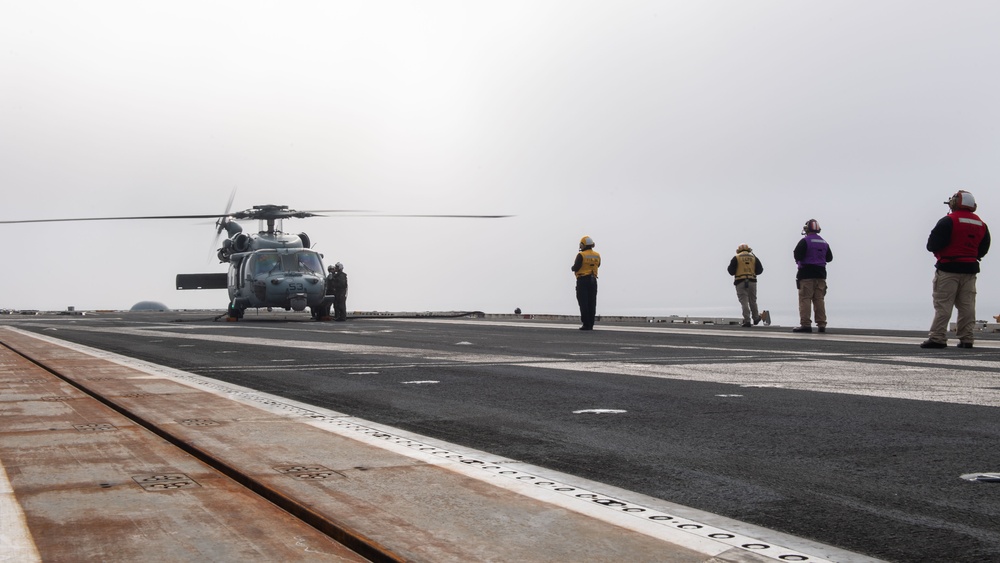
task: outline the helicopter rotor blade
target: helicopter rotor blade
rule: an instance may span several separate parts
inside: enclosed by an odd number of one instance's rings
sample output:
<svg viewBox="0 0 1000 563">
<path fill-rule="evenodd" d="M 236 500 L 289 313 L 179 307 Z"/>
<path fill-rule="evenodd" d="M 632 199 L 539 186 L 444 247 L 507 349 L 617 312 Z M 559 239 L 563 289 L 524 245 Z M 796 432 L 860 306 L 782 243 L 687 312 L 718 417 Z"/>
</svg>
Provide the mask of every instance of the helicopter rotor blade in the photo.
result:
<svg viewBox="0 0 1000 563">
<path fill-rule="evenodd" d="M 235 189 L 229 201 L 226 213 L 218 214 L 168 215 L 136 216 L 90 217 L 13 220 L 0 220 L 0 224 L 18 224 L 68 222 L 101 221 L 148 220 L 205 219 L 221 219 L 227 217 L 238 219 L 285 218 L 303 218 L 317 216 L 321 213 L 329 213 L 344 214 L 343 217 L 399 217 L 422 218 L 468 218 L 493 219 L 513 217 L 513 215 L 477 215 L 455 214 L 388 214 L 378 213 L 371 210 L 349 210 L 341 209 L 300 211 L 287 209 L 271 210 L 251 209 L 230 213 L 229 208 L 235 195 Z M 222 226 L 220 221 L 217 228 Z"/>
<path fill-rule="evenodd" d="M 217 231 L 217 235 L 221 234 L 225 227 L 224 220 L 225 216 L 228 216 L 230 212 L 236 193 L 237 189 L 235 186 L 231 193 L 225 209 L 224 215 L 216 221 Z"/>
<path fill-rule="evenodd" d="M 506 218 L 513 217 L 513 215 L 470 215 L 448 214 L 358 214 L 354 215 L 347 215 L 350 217 L 377 217 L 400 218 L 467 218 L 490 219 Z"/>
<path fill-rule="evenodd" d="M 210 257 L 217 249 L 223 230 L 225 230 L 225 219 L 229 214 L 236 195 L 237 189 L 235 186 L 231 193 L 226 206 L 224 215 L 216 220 L 216 233 L 210 249 Z"/>
<path fill-rule="evenodd" d="M 232 207 L 237 191 L 237 187 L 234 186 L 226 206 L 225 213 L 228 215 Z"/>
<path fill-rule="evenodd" d="M 303 213 L 375 213 L 375 210 L 351 210 L 337 209 L 335 210 L 310 210 L 300 211 Z"/>
<path fill-rule="evenodd" d="M 225 216 L 217 214 L 207 214 L 205 215 L 179 215 L 145 216 L 113 217 L 62 218 L 54 219 L 9 220 L 0 221 L 0 224 L 46 223 L 55 222 L 70 222 L 93 221 L 128 220 L 156 220 L 179 219 L 214 219 Z"/>
</svg>

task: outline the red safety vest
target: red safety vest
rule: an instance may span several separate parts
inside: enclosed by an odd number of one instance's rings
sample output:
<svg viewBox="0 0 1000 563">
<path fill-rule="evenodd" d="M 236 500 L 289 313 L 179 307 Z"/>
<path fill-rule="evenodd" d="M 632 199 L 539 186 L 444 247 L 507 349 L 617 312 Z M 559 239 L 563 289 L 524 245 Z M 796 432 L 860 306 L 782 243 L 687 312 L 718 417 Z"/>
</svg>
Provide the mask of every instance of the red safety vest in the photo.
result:
<svg viewBox="0 0 1000 563">
<path fill-rule="evenodd" d="M 986 233 L 986 226 L 978 216 L 969 211 L 957 210 L 947 215 L 952 221 L 952 230 L 951 239 L 948 246 L 934 254 L 938 261 L 943 263 L 958 262 L 976 262 L 979 257 L 979 246 Z"/>
</svg>

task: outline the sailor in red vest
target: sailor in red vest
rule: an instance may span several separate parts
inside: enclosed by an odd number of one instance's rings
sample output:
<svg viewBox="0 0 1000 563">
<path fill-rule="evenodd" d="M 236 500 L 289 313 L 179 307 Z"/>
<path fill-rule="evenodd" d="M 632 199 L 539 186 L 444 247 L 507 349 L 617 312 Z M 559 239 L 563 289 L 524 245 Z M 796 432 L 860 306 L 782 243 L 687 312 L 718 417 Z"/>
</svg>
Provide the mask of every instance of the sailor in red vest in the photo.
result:
<svg viewBox="0 0 1000 563">
<path fill-rule="evenodd" d="M 958 348 L 972 348 L 974 340 L 973 329 L 975 322 L 976 279 L 980 269 L 980 261 L 989 250 L 990 238 L 988 227 L 975 213 L 977 205 L 972 194 L 960 189 L 946 203 L 952 211 L 939 221 L 931 231 L 926 247 L 937 258 L 932 294 L 935 313 L 927 340 L 921 344 L 920 348 L 943 348 L 947 346 L 946 330 L 954 307 L 958 312 L 957 324 Z"/>
<path fill-rule="evenodd" d="M 592 330 L 594 325 L 596 313 L 597 285 L 598 270 L 601 263 L 601 255 L 593 250 L 595 244 L 592 238 L 587 235 L 580 239 L 579 252 L 571 269 L 576 275 L 576 294 L 580 310 L 582 325 L 579 330 Z"/>
</svg>

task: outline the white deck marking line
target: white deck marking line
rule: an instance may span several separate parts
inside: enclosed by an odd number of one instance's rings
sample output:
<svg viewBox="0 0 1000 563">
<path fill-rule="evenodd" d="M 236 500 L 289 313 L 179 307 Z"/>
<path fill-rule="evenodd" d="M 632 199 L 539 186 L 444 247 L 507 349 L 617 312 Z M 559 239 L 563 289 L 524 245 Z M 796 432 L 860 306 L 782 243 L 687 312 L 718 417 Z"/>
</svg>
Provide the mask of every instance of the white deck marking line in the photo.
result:
<svg viewBox="0 0 1000 563">
<path fill-rule="evenodd" d="M 273 366 L 249 365 L 221 366 L 217 367 L 211 366 L 202 366 L 195 369 L 199 372 L 217 373 L 237 371 L 244 372 L 272 372 L 277 370 L 288 371 L 329 370 L 336 371 L 364 369 L 407 369 L 419 367 L 423 368 L 434 367 L 453 367 L 457 365 L 466 365 L 453 363 L 445 364 L 416 364 L 412 363 L 391 365 L 360 365 L 353 363 L 349 364 L 302 364 Z"/>
<path fill-rule="evenodd" d="M 566 361 L 558 358 L 527 356 L 506 354 L 472 353 L 441 351 L 431 351 L 420 349 L 389 346 L 349 344 L 326 342 L 312 342 L 297 340 L 279 340 L 271 338 L 245 337 L 223 335 L 167 333 L 146 328 L 120 327 L 84 327 L 74 326 L 72 330 L 88 332 L 116 333 L 147 337 L 155 336 L 189 340 L 198 340 L 227 343 L 235 343 L 277 347 L 292 349 L 324 350 L 365 355 L 381 354 L 402 357 L 470 363 L 521 364 L 527 362 L 555 362 Z M 808 356 L 827 357 L 849 356 L 849 354 L 837 352 L 814 352 L 798 350 L 766 350 L 738 348 L 688 346 L 664 344 L 653 344 L 648 348 L 661 348 L 753 353 L 780 354 L 796 357 Z M 705 361 L 715 358 L 702 358 L 698 356 L 692 356 L 693 360 Z M 666 359 L 676 361 L 676 356 Z"/>
<path fill-rule="evenodd" d="M 0 462 L 0 562 L 40 562 L 41 558 L 26 522 L 26 517 L 14 494 L 13 488 L 2 462 Z M 5 361 L 0 364 L 0 369 L 13 368 L 18 364 L 13 361 Z M 15 353 L 7 351 L 12 357 Z"/>
<path fill-rule="evenodd" d="M 572 479 L 547 477 L 545 469 L 510 460 L 499 461 L 491 454 L 439 441 L 318 407 L 167 367 L 10 327 L 22 334 L 184 384 L 193 388 L 213 393 L 277 415 L 290 418 L 371 445 L 459 473 L 530 498 L 551 504 L 712 556 L 717 556 L 734 548 L 779 561 L 793 560 L 832 563 L 832 560 L 708 524 L 686 517 L 675 516 L 656 509 L 572 484 Z M 686 514 L 704 514 L 704 520 L 719 519 L 716 515 L 683 507 Z M 819 550 L 834 552 L 843 551 L 834 547 L 801 540 Z M 850 560 L 869 561 L 867 557 L 842 552 L 851 555 Z M 760 529 L 766 535 L 785 536 L 771 530 Z M 738 522 L 740 528 L 751 530 L 758 527 Z M 793 543 L 800 540 L 785 535 L 786 541 Z M 514 469 L 521 465 L 529 470 Z"/>
<path fill-rule="evenodd" d="M 916 345 L 925 340 L 927 335 L 913 336 L 889 336 L 844 334 L 836 331 L 825 333 L 792 334 L 789 327 L 788 332 L 775 332 L 768 329 L 721 331 L 713 331 L 709 329 L 679 328 L 677 324 L 651 323 L 651 326 L 619 326 L 598 324 L 596 331 L 700 335 L 710 335 L 724 337 L 778 339 L 785 340 L 858 342 L 862 343 Z M 431 318 L 411 319 L 385 317 L 371 320 L 416 323 L 460 324 L 565 330 L 577 330 L 580 325 L 550 322 L 527 323 L 521 322 L 466 319 L 435 319 Z M 149 329 L 166 329 L 189 330 L 194 328 L 203 329 L 210 328 L 220 330 L 230 328 L 225 325 L 199 326 L 179 326 L 175 323 L 169 324 L 165 323 L 161 325 L 147 325 Z M 978 348 L 1000 348 L 1000 340 L 976 340 L 974 350 Z M 245 326 L 240 328 L 256 330 L 301 332 L 300 329 L 273 327 L 253 327 Z M 338 331 L 338 333 L 355 334 L 369 334 L 379 332 L 392 332 L 392 330 L 380 330 L 376 331 Z M 306 332 L 329 334 L 329 331 L 313 330 L 306 330 Z M 47 319 L 36 319 L 41 322 Z"/>
<path fill-rule="evenodd" d="M 796 350 L 765 350 L 757 349 L 735 348 L 696 346 L 692 346 L 660 344 L 652 344 L 647 348 L 662 348 L 690 350 L 690 349 L 749 353 L 758 354 L 780 354 L 796 356 L 838 357 L 849 356 L 852 354 L 841 352 L 816 352 Z"/>
<path fill-rule="evenodd" d="M 729 331 L 711 331 L 703 329 L 679 328 L 671 326 L 651 326 L 647 327 L 603 325 L 599 324 L 594 331 L 650 333 L 699 335 L 704 336 L 708 334 L 721 337 L 778 339 L 787 340 L 801 340 L 813 342 L 831 341 L 890 344 L 916 345 L 925 340 L 927 336 L 887 336 L 844 334 L 836 332 L 819 334 L 819 333 L 798 334 L 774 332 L 769 330 Z M 492 321 L 465 319 L 450 319 L 446 321 L 438 319 L 408 319 L 388 318 L 379 320 L 389 320 L 396 322 L 467 324 L 490 326 L 499 326 L 529 328 L 571 329 L 575 330 L 579 328 L 577 324 L 545 323 L 531 324 L 520 322 Z M 975 340 L 975 348 L 1000 348 L 1000 340 Z"/>
<path fill-rule="evenodd" d="M 443 367 L 465 364 L 494 365 L 520 365 L 528 367 L 727 383 L 757 387 L 778 387 L 797 390 L 1000 407 L 1000 394 L 993 387 L 997 376 L 996 372 L 978 371 L 974 368 L 994 365 L 990 362 L 952 356 L 946 359 L 921 355 L 901 359 L 909 364 L 925 363 L 929 366 L 921 371 L 918 366 L 907 365 L 903 371 L 890 364 L 836 360 L 849 355 L 840 353 L 804 352 L 791 350 L 771 350 L 760 353 L 787 354 L 788 358 L 750 362 L 723 361 L 712 363 L 703 358 L 692 358 L 690 362 L 679 362 L 672 357 L 668 363 L 575 360 L 499 354 L 467 353 L 434 351 L 429 355 L 421 349 L 383 346 L 345 344 L 223 335 L 189 334 L 173 334 L 142 329 L 107 327 L 74 327 L 73 330 L 136 335 L 146 337 L 153 335 L 182 339 L 277 347 L 288 349 L 324 350 L 363 355 L 388 355 L 409 359 L 418 358 L 424 362 L 442 360 L 455 363 Z M 961 370 L 938 368 L 933 363 L 946 363 Z M 420 368 L 437 364 L 421 363 Z M 683 349 L 683 346 L 664 345 Z M 858 355 L 859 359 L 871 356 Z"/>
<path fill-rule="evenodd" d="M 956 364 L 956 358 L 952 357 L 898 356 L 878 356 L 870 358 L 873 360 L 883 360 L 899 362 L 909 364 L 917 364 L 920 366 L 948 366 L 992 368 L 996 369 L 1000 367 L 1000 363 L 995 360 L 981 360 L 957 358 L 961 362 Z M 908 366 L 917 369 L 921 369 L 916 366 Z"/>
<path fill-rule="evenodd" d="M 500 354 L 455 352 L 386 346 L 335 343 L 331 342 L 314 342 L 298 340 L 279 340 L 271 338 L 245 337 L 225 335 L 191 334 L 176 334 L 159 331 L 121 327 L 77 327 L 72 328 L 77 331 L 135 335 L 147 338 L 151 336 L 186 340 L 207 341 L 222 343 L 277 347 L 285 349 L 298 349 L 331 351 L 363 355 L 385 355 L 414 358 L 425 360 L 430 359 L 466 362 L 499 363 L 520 363 L 524 361 L 545 361 L 549 358 Z"/>
<path fill-rule="evenodd" d="M 24 512 L 14 496 L 13 489 L 2 463 L 0 463 L 0 561 L 4 562 L 31 563 L 40 562 L 41 558 L 27 524 Z"/>
<path fill-rule="evenodd" d="M 528 367 L 729 384 L 745 387 L 779 387 L 783 389 L 960 404 L 987 406 L 1000 406 L 1000 393 L 997 372 L 971 369 L 954 370 L 934 367 L 901 369 L 894 365 L 827 359 L 820 360 L 771 362 L 736 362 L 721 364 L 649 364 L 618 362 L 577 362 L 522 364 Z"/>
</svg>

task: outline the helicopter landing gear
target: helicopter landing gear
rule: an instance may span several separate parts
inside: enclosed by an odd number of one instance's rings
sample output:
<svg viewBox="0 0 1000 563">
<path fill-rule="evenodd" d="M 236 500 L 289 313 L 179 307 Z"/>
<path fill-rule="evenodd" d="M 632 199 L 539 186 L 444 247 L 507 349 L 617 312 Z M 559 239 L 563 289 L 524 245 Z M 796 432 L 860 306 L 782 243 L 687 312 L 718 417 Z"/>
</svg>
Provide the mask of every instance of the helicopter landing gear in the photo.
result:
<svg viewBox="0 0 1000 563">
<path fill-rule="evenodd" d="M 237 321 L 244 316 L 245 308 L 235 305 L 235 303 L 231 303 L 228 308 L 227 315 L 227 321 L 233 322 Z"/>
</svg>

